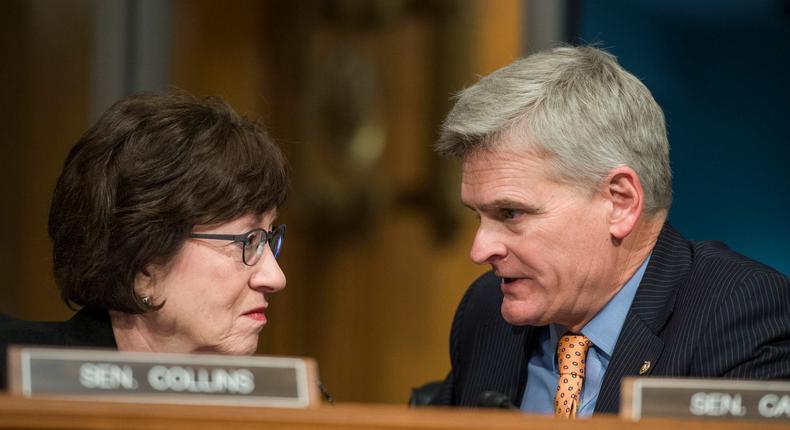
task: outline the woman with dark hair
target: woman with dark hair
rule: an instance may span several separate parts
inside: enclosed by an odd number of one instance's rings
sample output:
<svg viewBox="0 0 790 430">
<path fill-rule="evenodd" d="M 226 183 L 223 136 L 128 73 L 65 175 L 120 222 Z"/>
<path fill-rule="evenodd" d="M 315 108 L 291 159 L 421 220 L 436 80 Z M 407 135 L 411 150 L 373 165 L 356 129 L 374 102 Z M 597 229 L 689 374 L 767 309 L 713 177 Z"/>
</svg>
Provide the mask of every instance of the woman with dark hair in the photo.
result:
<svg viewBox="0 0 790 430">
<path fill-rule="evenodd" d="M 82 307 L 69 321 L 58 323 L 15 321 L 0 325 L 0 386 L 4 386 L 6 347 L 11 344 L 116 348 L 123 351 L 188 352 L 214 352 L 230 354 L 252 354 L 256 350 L 259 332 L 266 323 L 267 296 L 283 289 L 287 281 L 276 260 L 283 242 L 285 226 L 276 224 L 277 211 L 286 199 L 288 184 L 283 155 L 259 125 L 242 117 L 218 98 L 199 99 L 183 94 L 133 96 L 117 102 L 86 132 L 69 153 L 54 191 L 49 218 L 49 233 L 53 242 L 54 276 L 65 303 Z"/>
</svg>

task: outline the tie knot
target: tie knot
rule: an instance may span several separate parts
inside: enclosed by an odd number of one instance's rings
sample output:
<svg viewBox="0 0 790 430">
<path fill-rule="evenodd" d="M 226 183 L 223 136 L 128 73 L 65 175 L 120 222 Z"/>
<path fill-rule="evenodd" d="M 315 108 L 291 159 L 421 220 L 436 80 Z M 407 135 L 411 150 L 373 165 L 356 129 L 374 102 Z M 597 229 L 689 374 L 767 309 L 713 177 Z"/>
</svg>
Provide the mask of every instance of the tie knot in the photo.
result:
<svg viewBox="0 0 790 430">
<path fill-rule="evenodd" d="M 557 349 L 558 365 L 560 375 L 571 375 L 583 377 L 585 368 L 585 360 L 587 352 L 592 343 L 588 338 L 582 335 L 578 335 L 567 333 L 560 338 Z"/>
</svg>

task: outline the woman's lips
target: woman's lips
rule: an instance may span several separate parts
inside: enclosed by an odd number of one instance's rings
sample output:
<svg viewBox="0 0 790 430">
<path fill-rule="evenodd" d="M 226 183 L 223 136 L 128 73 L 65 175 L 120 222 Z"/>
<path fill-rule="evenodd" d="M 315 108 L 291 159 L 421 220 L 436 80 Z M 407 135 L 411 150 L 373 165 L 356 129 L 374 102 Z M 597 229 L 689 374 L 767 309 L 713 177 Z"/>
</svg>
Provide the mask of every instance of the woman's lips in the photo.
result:
<svg viewBox="0 0 790 430">
<path fill-rule="evenodd" d="M 259 321 L 266 322 L 266 317 L 264 313 L 265 308 L 261 307 L 260 308 L 256 308 L 249 311 L 244 314 L 243 315 L 248 317 L 254 320 Z"/>
</svg>

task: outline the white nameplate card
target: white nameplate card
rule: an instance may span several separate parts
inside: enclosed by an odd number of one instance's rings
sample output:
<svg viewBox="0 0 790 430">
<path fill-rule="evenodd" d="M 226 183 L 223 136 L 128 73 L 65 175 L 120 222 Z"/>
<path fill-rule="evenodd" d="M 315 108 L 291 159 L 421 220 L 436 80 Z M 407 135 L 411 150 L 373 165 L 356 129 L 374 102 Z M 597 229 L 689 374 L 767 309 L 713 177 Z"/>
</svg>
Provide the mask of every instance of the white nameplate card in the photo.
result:
<svg viewBox="0 0 790 430">
<path fill-rule="evenodd" d="M 9 392 L 15 396 L 59 398 L 129 402 L 199 404 L 301 408 L 319 405 L 317 369 L 313 360 L 304 358 L 265 356 L 241 356 L 124 352 L 93 349 L 66 349 L 31 347 L 11 347 L 9 351 Z"/>
<path fill-rule="evenodd" d="M 620 416 L 625 419 L 638 420 L 643 417 L 656 418 L 684 417 L 698 419 L 705 418 L 763 420 L 787 423 L 790 419 L 790 382 L 774 381 L 674 378 L 625 378 L 622 385 Z"/>
</svg>

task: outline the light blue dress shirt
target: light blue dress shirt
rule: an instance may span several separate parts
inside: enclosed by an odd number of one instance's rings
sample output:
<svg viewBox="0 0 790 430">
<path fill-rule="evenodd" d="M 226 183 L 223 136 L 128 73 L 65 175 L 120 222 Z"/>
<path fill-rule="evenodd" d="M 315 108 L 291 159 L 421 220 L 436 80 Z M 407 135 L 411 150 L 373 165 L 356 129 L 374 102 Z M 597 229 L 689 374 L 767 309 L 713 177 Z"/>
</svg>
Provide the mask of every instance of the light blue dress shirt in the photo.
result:
<svg viewBox="0 0 790 430">
<path fill-rule="evenodd" d="M 581 398 L 581 406 L 577 412 L 577 417 L 584 417 L 592 415 L 603 380 L 604 374 L 609 363 L 618 337 L 622 328 L 626 316 L 645 271 L 650 257 L 648 256 L 632 277 L 598 314 L 581 329 L 581 333 L 589 339 L 593 345 L 589 350 L 586 359 L 586 366 Z M 528 365 L 528 378 L 520 410 L 531 413 L 554 415 L 554 400 L 559 374 L 557 367 L 556 352 L 559 337 L 567 331 L 565 327 L 555 324 L 536 328 L 536 343 Z"/>
</svg>

